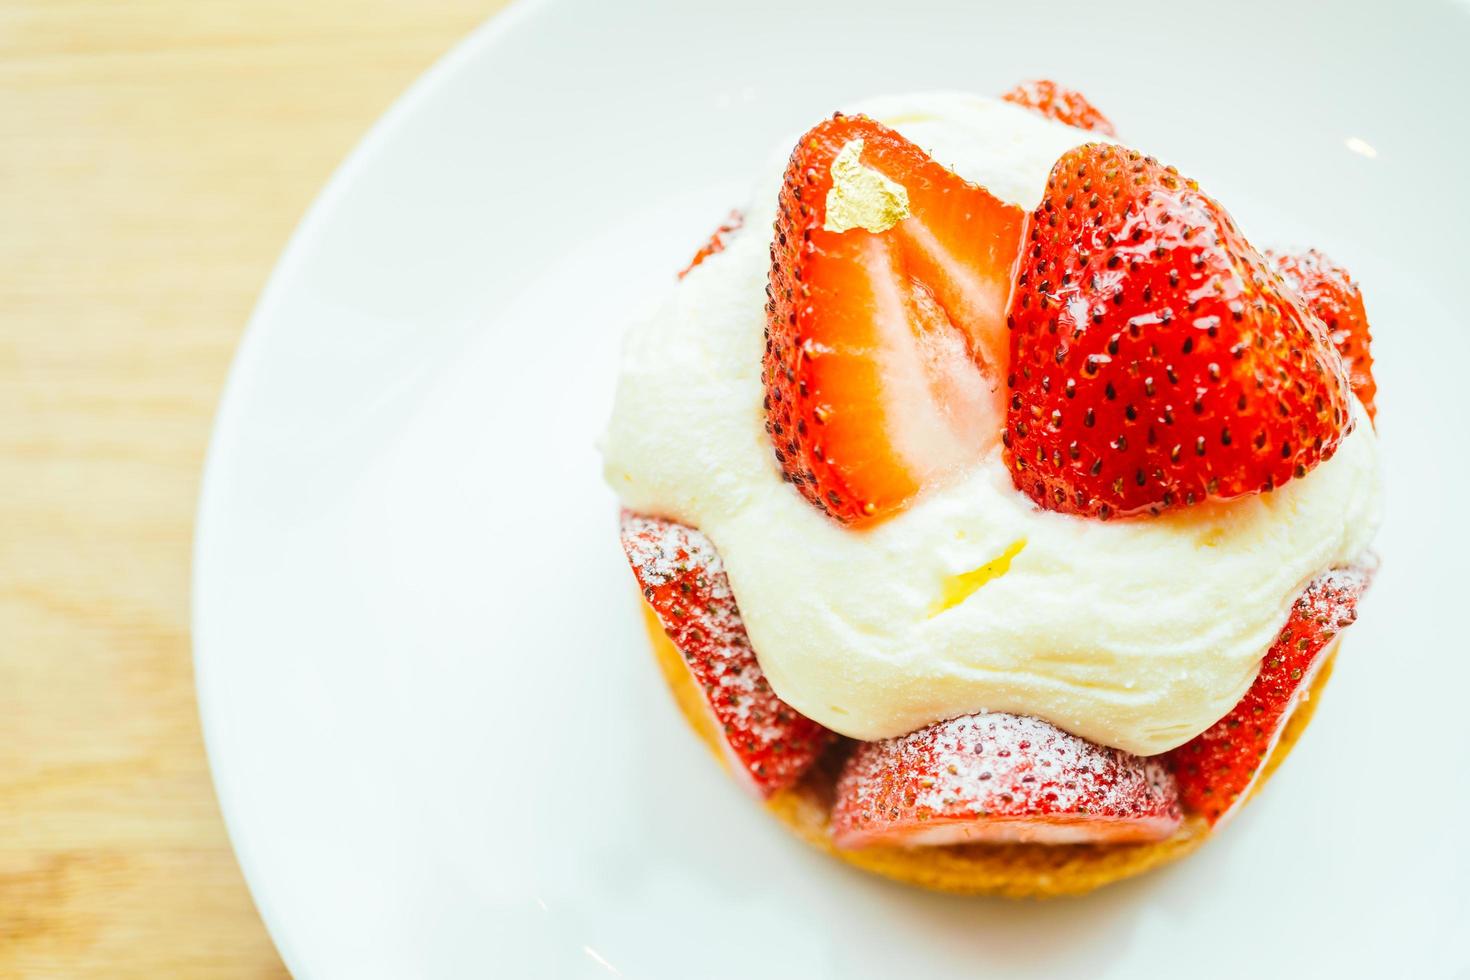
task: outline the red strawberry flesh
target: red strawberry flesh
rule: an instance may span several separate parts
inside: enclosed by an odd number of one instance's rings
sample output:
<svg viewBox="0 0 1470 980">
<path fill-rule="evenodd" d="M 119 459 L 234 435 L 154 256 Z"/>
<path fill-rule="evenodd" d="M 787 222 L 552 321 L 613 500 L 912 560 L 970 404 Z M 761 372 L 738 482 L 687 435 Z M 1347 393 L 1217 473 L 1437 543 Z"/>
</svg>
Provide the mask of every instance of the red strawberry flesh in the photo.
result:
<svg viewBox="0 0 1470 980">
<path fill-rule="evenodd" d="M 701 690 L 733 772 L 753 793 L 764 798 L 797 782 L 835 737 L 831 732 L 795 711 L 771 690 L 752 649 L 720 559 L 712 543 L 698 531 L 680 524 L 624 512 L 621 523 L 622 544 L 643 593 Z"/>
<path fill-rule="evenodd" d="M 1012 300 L 1006 454 L 1015 485 L 1044 508 L 1101 518 L 1159 512 L 1211 499 L 1227 499 L 1279 487 L 1329 458 L 1352 426 L 1347 378 L 1322 326 L 1243 237 L 1228 213 L 1185 177 L 1134 150 L 1090 143 L 1065 153 L 1053 167 L 1042 203 L 1033 214 Z"/>
<path fill-rule="evenodd" d="M 949 171 L 890 128 L 861 116 L 836 116 L 804 134 L 792 154 L 780 195 L 768 290 L 766 348 L 763 367 L 767 429 L 784 476 L 813 504 L 843 524 L 876 522 L 898 511 L 923 488 L 950 478 L 980 458 L 999 437 L 1002 413 L 1000 389 L 1008 356 L 1003 319 L 1025 214 Z M 839 155 L 855 155 L 860 169 L 897 185 L 907 205 L 887 226 L 846 226 L 831 214 Z"/>
<path fill-rule="evenodd" d="M 1110 137 L 1116 135 L 1113 123 L 1079 92 L 1059 85 L 1053 81 L 1044 79 L 1024 82 L 1002 95 L 1003 100 L 1028 108 L 1050 118 L 1081 129 L 1097 132 Z"/>
<path fill-rule="evenodd" d="M 1089 742 L 1038 719 L 1002 713 L 987 713 L 951 719 L 899 738 L 858 744 L 839 777 L 832 819 L 834 842 L 845 849 L 884 844 L 912 846 L 986 842 L 1075 843 L 1156 841 L 1170 836 L 1182 821 L 1174 780 L 1159 760 L 1142 758 Z"/>
<path fill-rule="evenodd" d="M 1355 620 L 1357 603 L 1371 580 L 1371 570 L 1361 567 L 1331 571 L 1313 581 L 1296 601 L 1287 623 L 1263 660 L 1256 680 L 1232 711 L 1205 732 L 1169 753 L 1184 805 L 1215 824 L 1232 814 L 1248 797 L 1298 703 L 1308 691 L 1326 659 L 1325 652 L 1331 640 Z"/>
</svg>

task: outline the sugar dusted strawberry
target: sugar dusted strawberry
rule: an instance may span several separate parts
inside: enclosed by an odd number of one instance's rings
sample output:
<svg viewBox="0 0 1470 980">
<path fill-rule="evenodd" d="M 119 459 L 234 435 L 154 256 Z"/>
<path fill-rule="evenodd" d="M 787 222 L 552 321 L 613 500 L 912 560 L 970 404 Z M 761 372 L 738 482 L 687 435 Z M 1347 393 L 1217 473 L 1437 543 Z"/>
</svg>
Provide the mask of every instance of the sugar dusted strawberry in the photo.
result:
<svg viewBox="0 0 1470 980">
<path fill-rule="evenodd" d="M 1202 814 L 1214 825 L 1234 812 L 1249 796 L 1296 705 L 1302 700 L 1326 660 L 1325 651 L 1332 639 L 1355 620 L 1357 602 L 1371 579 L 1371 569 L 1354 568 L 1329 572 L 1310 583 L 1294 605 L 1287 623 L 1265 656 L 1256 680 L 1231 712 L 1205 732 L 1169 753 L 1169 761 L 1175 772 L 1182 800 L 1188 810 Z"/>
<path fill-rule="evenodd" d="M 681 280 L 708 258 L 724 250 L 730 236 L 743 227 L 744 215 L 738 210 L 732 210 L 723 223 L 717 227 L 706 242 L 696 253 L 690 262 L 677 276 Z"/>
<path fill-rule="evenodd" d="M 1344 268 L 1318 250 L 1313 249 L 1297 254 L 1266 253 L 1276 271 L 1298 292 L 1308 310 L 1325 324 L 1330 340 L 1342 358 L 1354 392 L 1365 407 L 1370 419 L 1376 416 L 1376 384 L 1372 373 L 1371 336 L 1360 288 Z"/>
<path fill-rule="evenodd" d="M 718 554 L 705 535 L 684 525 L 623 512 L 621 532 L 623 546 L 644 595 L 705 696 L 733 773 L 762 798 L 795 783 L 836 736 L 798 713 L 773 693 L 754 655 Z"/>
<path fill-rule="evenodd" d="M 1162 763 L 1091 743 L 1034 718 L 988 712 L 949 720 L 897 739 L 859 744 L 838 779 L 831 829 L 838 847 L 855 848 L 876 844 L 937 845 L 973 842 L 1110 843 L 1153 841 L 1168 837 L 1180 825 L 1181 814 L 1174 780 Z"/>
<path fill-rule="evenodd" d="M 1111 137 L 1116 135 L 1113 123 L 1079 92 L 1059 85 L 1053 81 L 1044 79 L 1024 82 L 1002 95 L 1003 100 L 1031 109 L 1068 125 L 1102 134 Z"/>
<path fill-rule="evenodd" d="M 1319 319 L 1312 317 L 1241 234 L 1228 214 L 1193 182 L 1133 149 L 1090 143 L 1063 154 L 1052 170 L 1042 203 L 1033 213 L 1010 307 L 1011 343 L 1006 453 L 1016 486 L 1046 508 L 1102 518 L 1146 513 L 1274 489 L 1331 457 L 1351 426 L 1348 379 Z"/>
<path fill-rule="evenodd" d="M 768 288 L 766 349 L 763 368 L 767 428 L 784 474 L 808 500 L 842 523 L 874 522 L 897 511 L 924 486 L 943 481 L 981 456 L 999 438 L 1002 410 L 1000 387 L 1007 360 L 1004 313 L 1025 214 L 950 172 L 898 133 L 864 116 L 838 116 L 819 124 L 802 137 L 792 154 L 780 195 Z"/>
</svg>

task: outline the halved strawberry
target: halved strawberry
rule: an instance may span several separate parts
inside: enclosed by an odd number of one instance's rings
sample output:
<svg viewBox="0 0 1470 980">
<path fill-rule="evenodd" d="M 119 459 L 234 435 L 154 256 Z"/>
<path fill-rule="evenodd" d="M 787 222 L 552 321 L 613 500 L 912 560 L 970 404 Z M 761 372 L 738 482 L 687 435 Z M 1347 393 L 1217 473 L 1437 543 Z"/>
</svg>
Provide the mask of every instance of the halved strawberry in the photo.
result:
<svg viewBox="0 0 1470 980">
<path fill-rule="evenodd" d="M 874 844 L 939 845 L 973 842 L 1012 842 L 1061 843 L 1154 841 L 1169 837 L 1182 821 L 1174 779 L 1158 760 L 1142 758 L 1085 741 L 1038 719 L 1001 713 L 987 713 L 953 718 L 897 739 L 859 744 L 839 776 L 832 818 L 833 841 L 841 848 L 857 848 Z"/>
<path fill-rule="evenodd" d="M 1329 338 L 1343 359 L 1352 387 L 1371 419 L 1376 416 L 1376 384 L 1372 373 L 1371 336 L 1361 291 L 1345 269 L 1317 249 L 1298 254 L 1266 253 L 1274 268 L 1300 295 L 1307 309 L 1321 320 L 1327 328 Z"/>
<path fill-rule="evenodd" d="M 807 132 L 793 151 L 780 195 L 768 288 L 766 348 L 763 367 L 767 428 L 784 474 L 806 498 L 842 523 L 865 523 L 892 514 L 926 485 L 944 480 L 976 460 L 999 438 L 1002 412 L 999 389 L 1008 355 L 1002 324 L 1025 213 L 953 174 L 896 132 L 866 117 L 838 115 Z"/>
<path fill-rule="evenodd" d="M 672 522 L 623 512 L 621 527 L 622 544 L 644 595 L 702 691 L 734 774 L 752 791 L 763 798 L 795 783 L 835 737 L 833 733 L 795 711 L 772 692 L 753 652 L 721 562 L 712 544 L 700 531 Z"/>
<path fill-rule="evenodd" d="M 703 246 L 699 249 L 686 267 L 678 273 L 678 278 L 682 280 L 691 271 L 712 255 L 722 252 L 730 235 L 743 226 L 744 216 L 739 210 L 732 210 L 723 223 L 717 227 Z"/>
<path fill-rule="evenodd" d="M 1299 701 L 1306 695 L 1326 659 L 1322 654 L 1332 639 L 1355 620 L 1357 603 L 1371 580 L 1372 569 L 1360 567 L 1332 571 L 1312 581 L 1295 603 L 1287 623 L 1263 659 L 1257 678 L 1230 713 L 1197 737 L 1167 754 L 1178 781 L 1181 800 L 1189 811 L 1202 813 L 1213 825 L 1228 817 L 1247 799 Z"/>
<path fill-rule="evenodd" d="M 1090 143 L 1065 153 L 1053 167 L 1042 204 L 1034 211 L 1009 313 L 1012 330 L 1006 446 L 1015 485 L 1046 508 L 1107 519 L 1272 490 L 1330 458 L 1352 425 L 1347 377 L 1323 327 L 1243 237 L 1228 214 L 1193 182 L 1133 149 Z"/>
<path fill-rule="evenodd" d="M 1116 135 L 1113 123 L 1079 92 L 1059 85 L 1054 81 L 1042 79 L 1024 82 L 1002 95 L 1003 100 L 1031 109 L 1068 125 L 1100 133 L 1111 137 Z"/>
</svg>

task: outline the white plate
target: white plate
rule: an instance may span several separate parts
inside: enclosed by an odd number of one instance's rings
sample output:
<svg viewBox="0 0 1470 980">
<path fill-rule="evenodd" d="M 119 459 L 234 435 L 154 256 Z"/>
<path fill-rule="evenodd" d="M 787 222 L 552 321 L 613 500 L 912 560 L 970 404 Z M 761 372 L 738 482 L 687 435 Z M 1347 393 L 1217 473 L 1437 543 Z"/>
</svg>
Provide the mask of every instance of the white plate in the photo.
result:
<svg viewBox="0 0 1470 980">
<path fill-rule="evenodd" d="M 1438 978 L 1470 970 L 1470 769 L 1465 712 L 1466 400 L 1464 94 L 1470 91 L 1470 9 L 1462 4 L 1180 4 L 867 2 L 611 3 L 525 3 L 489 24 L 419 83 L 340 170 L 283 256 L 238 356 L 215 432 L 201 508 L 195 585 L 198 682 L 211 759 L 230 830 L 257 902 L 290 967 L 300 977 L 673 977 L 1394 975 Z M 647 653 L 593 444 L 609 405 L 618 337 L 743 191 L 774 145 L 841 103 L 880 92 L 946 87 L 992 92 L 1041 74 L 1081 86 L 1134 141 L 1204 179 L 1259 241 L 1324 245 L 1365 282 L 1375 324 L 1391 511 L 1380 542 L 1386 563 L 1315 724 L 1278 781 L 1225 835 L 1187 862 L 1081 900 L 1038 905 L 942 898 L 874 880 L 807 850 L 738 793 L 679 720 Z"/>
</svg>

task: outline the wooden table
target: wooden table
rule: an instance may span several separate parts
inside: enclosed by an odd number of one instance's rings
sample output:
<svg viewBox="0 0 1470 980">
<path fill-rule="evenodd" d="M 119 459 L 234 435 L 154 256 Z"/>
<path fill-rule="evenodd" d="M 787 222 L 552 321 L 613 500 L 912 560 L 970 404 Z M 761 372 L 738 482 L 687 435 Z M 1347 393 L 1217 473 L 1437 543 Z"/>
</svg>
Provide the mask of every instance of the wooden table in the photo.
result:
<svg viewBox="0 0 1470 980">
<path fill-rule="evenodd" d="M 286 974 L 254 910 L 226 839 L 207 771 L 193 696 L 188 618 L 191 534 L 201 462 L 228 360 L 255 298 L 290 231 L 331 170 L 390 100 L 432 61 L 504 0 L 0 0 L 0 977 L 272 977 Z"/>
</svg>

